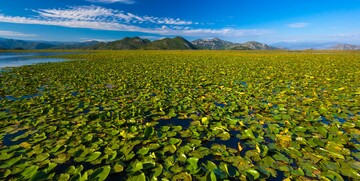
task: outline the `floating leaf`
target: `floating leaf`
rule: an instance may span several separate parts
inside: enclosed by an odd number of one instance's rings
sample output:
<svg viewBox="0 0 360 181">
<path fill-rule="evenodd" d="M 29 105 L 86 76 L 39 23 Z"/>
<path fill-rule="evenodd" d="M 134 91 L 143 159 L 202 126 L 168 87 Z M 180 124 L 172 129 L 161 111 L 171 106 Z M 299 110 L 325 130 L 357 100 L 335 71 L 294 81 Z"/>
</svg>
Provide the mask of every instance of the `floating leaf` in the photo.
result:
<svg viewBox="0 0 360 181">
<path fill-rule="evenodd" d="M 259 172 L 257 170 L 253 169 L 248 169 L 246 170 L 247 176 L 250 180 L 255 180 L 259 178 L 260 176 Z"/>
<path fill-rule="evenodd" d="M 6 153 L 1 153 L 0 156 L 0 161 L 6 160 L 10 158 L 14 155 L 14 152 L 13 152 L 9 154 L 5 152 Z"/>
<path fill-rule="evenodd" d="M 70 178 L 70 174 L 66 173 L 63 173 L 62 175 L 61 173 L 58 179 L 60 181 L 68 181 Z"/>
<path fill-rule="evenodd" d="M 105 166 L 95 169 L 93 173 L 89 176 L 89 179 L 94 180 L 102 181 L 106 179 L 110 172 L 111 168 L 108 164 L 107 166 Z"/>
<path fill-rule="evenodd" d="M 137 151 L 137 154 L 142 155 L 146 155 L 148 153 L 150 149 L 146 147 L 144 147 L 140 149 Z"/>
<path fill-rule="evenodd" d="M 217 181 L 217 179 L 215 173 L 212 171 L 210 171 L 207 173 L 206 180 L 211 181 Z"/>
<path fill-rule="evenodd" d="M 174 176 L 172 179 L 172 181 L 182 180 L 183 181 L 192 181 L 192 178 L 190 174 L 185 172 L 182 172 L 182 173 L 175 175 Z"/>
<path fill-rule="evenodd" d="M 50 162 L 49 164 L 48 162 L 48 167 L 43 171 L 47 173 L 48 173 L 54 169 L 57 165 L 58 164 L 54 163 Z"/>
<path fill-rule="evenodd" d="M 158 177 L 162 174 L 163 170 L 163 166 L 160 164 L 156 165 L 156 166 L 153 170 L 152 168 L 153 176 L 154 177 Z"/>
<path fill-rule="evenodd" d="M 244 130 L 244 131 L 241 138 L 244 139 L 249 139 L 254 140 L 255 138 L 254 134 L 253 134 L 252 130 L 248 129 L 246 130 Z"/>
<path fill-rule="evenodd" d="M 35 162 L 39 162 L 43 161 L 51 156 L 49 155 L 51 154 L 46 153 L 42 153 L 42 154 L 37 155 L 34 161 Z"/>
<path fill-rule="evenodd" d="M 97 151 L 95 152 L 94 152 L 84 161 L 89 162 L 91 162 L 95 160 L 100 157 L 101 153 L 102 152 Z"/>
<path fill-rule="evenodd" d="M 329 171 L 324 172 L 321 174 L 322 176 L 327 178 L 333 181 L 344 181 L 341 175 L 331 170 L 327 170 Z"/>
<path fill-rule="evenodd" d="M 134 172 L 132 173 L 139 171 L 143 169 L 143 163 L 138 161 L 135 161 L 131 163 L 130 167 L 127 168 L 128 173 L 129 172 Z"/>
<path fill-rule="evenodd" d="M 138 173 L 140 174 L 132 175 L 126 180 L 131 181 L 146 181 L 146 178 L 144 173 Z"/>
<path fill-rule="evenodd" d="M 124 168 L 123 166 L 119 164 L 115 164 L 113 168 L 114 170 L 114 172 L 119 173 L 117 172 L 121 172 L 125 169 Z"/>
<path fill-rule="evenodd" d="M 198 168 L 198 164 L 197 166 L 199 159 L 195 157 L 191 157 L 187 159 L 188 164 L 186 168 L 189 170 L 194 170 Z"/>
<path fill-rule="evenodd" d="M 38 166 L 34 165 L 33 165 L 29 167 L 24 170 L 21 174 L 24 178 L 24 179 L 28 179 L 32 177 L 32 174 L 33 176 L 38 169 Z"/>
<path fill-rule="evenodd" d="M 154 134 L 154 128 L 152 127 L 146 127 L 144 131 L 144 139 L 148 139 L 150 136 Z"/>
<path fill-rule="evenodd" d="M 175 144 L 180 143 L 181 145 L 182 140 L 180 139 L 175 138 L 171 138 L 170 137 L 169 142 L 171 145 L 177 145 Z"/>
<path fill-rule="evenodd" d="M 22 156 L 20 156 L 4 161 L 3 164 L 0 165 L 0 168 L 3 169 L 8 168 L 12 166 L 16 163 L 22 159 Z"/>
<path fill-rule="evenodd" d="M 81 175 L 82 174 L 78 173 L 74 175 L 68 180 L 71 181 L 79 181 L 81 179 Z"/>
<path fill-rule="evenodd" d="M 31 181 L 35 181 L 48 180 L 48 178 L 47 174 L 43 171 L 37 171 L 37 172 L 33 174 L 30 180 Z M 61 175 L 59 179 L 60 181 L 61 179 Z M 67 178 L 69 178 L 68 176 Z"/>
</svg>

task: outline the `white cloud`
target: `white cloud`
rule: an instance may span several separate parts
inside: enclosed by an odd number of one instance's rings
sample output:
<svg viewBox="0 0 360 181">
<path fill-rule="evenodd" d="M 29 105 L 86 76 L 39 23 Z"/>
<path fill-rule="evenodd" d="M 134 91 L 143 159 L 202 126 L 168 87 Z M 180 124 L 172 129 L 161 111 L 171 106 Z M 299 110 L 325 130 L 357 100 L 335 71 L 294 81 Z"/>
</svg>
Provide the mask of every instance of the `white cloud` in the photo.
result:
<svg viewBox="0 0 360 181">
<path fill-rule="evenodd" d="M 88 20 L 94 20 L 103 17 L 113 16 L 113 12 L 112 10 L 96 6 L 82 6 L 78 7 L 70 7 L 70 9 L 48 9 L 32 10 L 37 13 L 42 17 L 45 18 L 56 18 L 67 19 Z"/>
<path fill-rule="evenodd" d="M 120 11 L 101 7 L 92 5 L 93 6 L 80 6 L 72 7 L 72 6 L 67 9 L 46 9 L 34 10 L 32 11 L 38 13 L 41 18 L 46 19 L 50 19 L 54 18 L 61 19 L 81 20 L 94 21 L 96 20 L 101 21 L 110 21 L 126 23 L 141 24 L 145 23 L 152 24 L 176 25 L 190 25 L 194 22 L 180 19 L 181 18 L 173 19 L 175 18 L 164 17 L 142 16 L 137 15 Z"/>
<path fill-rule="evenodd" d="M 162 24 L 175 25 L 190 25 L 194 23 L 191 21 L 187 21 L 181 20 L 178 18 L 179 19 L 167 18 L 160 18 L 162 19 L 157 19 L 157 21 L 154 21 L 158 24 Z"/>
<path fill-rule="evenodd" d="M 14 23 L 25 24 L 49 25 L 61 26 L 65 27 L 78 28 L 85 28 L 103 30 L 119 30 L 123 31 L 127 30 L 130 31 L 134 31 L 138 30 L 138 27 L 136 26 L 127 25 L 114 22 L 92 21 L 83 20 L 69 19 L 56 18 L 50 19 L 44 19 L 30 18 L 15 16 L 17 17 L 9 16 L 5 16 L 1 14 L 0 15 L 0 22 Z"/>
<path fill-rule="evenodd" d="M 48 9 L 32 10 L 39 15 L 31 17 L 9 16 L 0 13 L 0 22 L 26 24 L 49 25 L 76 28 L 83 28 L 103 30 L 139 32 L 157 34 L 162 36 L 167 35 L 191 36 L 198 37 L 202 37 L 206 36 L 210 37 L 232 37 L 255 36 L 260 36 L 270 33 L 266 30 L 250 29 L 244 29 L 224 28 L 220 29 L 198 28 L 193 28 L 188 25 L 196 24 L 197 23 L 176 18 L 163 17 L 143 16 L 136 15 L 134 14 L 96 6 L 82 6 L 78 7 L 70 7 L 67 9 Z"/>
<path fill-rule="evenodd" d="M 85 0 L 89 2 L 100 3 L 119 3 L 132 4 L 136 2 L 132 0 L 131 0 Z"/>
<path fill-rule="evenodd" d="M 96 41 L 103 42 L 109 42 L 117 40 L 115 39 L 104 39 L 90 38 L 80 38 L 81 41 L 84 42 Z"/>
<path fill-rule="evenodd" d="M 156 40 L 163 39 L 167 37 L 159 36 L 138 36 L 143 39 Z"/>
<path fill-rule="evenodd" d="M 0 30 L 0 36 L 5 37 L 33 37 L 38 35 L 32 34 L 27 34 L 19 32 L 11 31 Z"/>
<path fill-rule="evenodd" d="M 302 22 L 298 22 L 296 23 L 288 24 L 287 26 L 290 28 L 304 28 L 310 25 L 309 23 Z"/>
<path fill-rule="evenodd" d="M 360 40 L 360 32 L 347 32 L 349 33 L 345 33 L 333 34 L 325 35 L 325 37 L 327 40 L 338 41 L 350 43 L 355 44 L 359 44 Z"/>
</svg>

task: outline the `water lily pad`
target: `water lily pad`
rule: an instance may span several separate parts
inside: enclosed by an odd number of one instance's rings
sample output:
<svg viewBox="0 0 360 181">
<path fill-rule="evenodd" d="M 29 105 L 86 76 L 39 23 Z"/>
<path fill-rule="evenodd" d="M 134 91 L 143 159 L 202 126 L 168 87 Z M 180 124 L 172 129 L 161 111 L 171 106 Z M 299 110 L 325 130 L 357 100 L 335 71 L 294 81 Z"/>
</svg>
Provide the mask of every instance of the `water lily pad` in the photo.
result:
<svg viewBox="0 0 360 181">
<path fill-rule="evenodd" d="M 209 171 L 206 176 L 206 180 L 212 181 L 216 181 L 217 179 L 217 178 L 214 172 L 213 171 Z"/>
<path fill-rule="evenodd" d="M 43 171 L 38 171 L 34 173 L 31 178 L 30 181 L 37 181 L 44 180 L 48 180 L 48 175 Z M 58 179 L 61 180 L 61 178 Z"/>
<path fill-rule="evenodd" d="M 187 159 L 188 164 L 186 168 L 189 170 L 196 170 L 198 167 L 198 163 L 199 159 L 195 157 L 191 157 Z"/>
<path fill-rule="evenodd" d="M 259 178 L 260 176 L 259 172 L 257 170 L 253 169 L 248 169 L 246 170 L 247 176 L 250 180 L 255 180 Z"/>
<path fill-rule="evenodd" d="M 110 172 L 111 168 L 108 164 L 107 166 L 104 166 L 94 170 L 94 171 L 89 177 L 89 179 L 93 180 L 95 179 L 99 181 L 102 181 L 106 179 Z"/>
<path fill-rule="evenodd" d="M 24 170 L 21 174 L 24 178 L 24 179 L 28 179 L 32 177 L 32 174 L 33 176 L 38 169 L 38 166 L 34 165 L 33 165 L 29 167 Z"/>
<path fill-rule="evenodd" d="M 175 175 L 174 176 L 172 179 L 172 181 L 182 180 L 185 181 L 192 181 L 192 176 L 188 173 L 185 172 Z"/>
<path fill-rule="evenodd" d="M 146 147 L 144 147 L 140 149 L 137 151 L 137 154 L 142 155 L 146 155 L 148 153 L 150 149 Z"/>
<path fill-rule="evenodd" d="M 133 161 L 129 167 L 128 167 L 126 171 L 129 172 L 134 172 L 132 173 L 139 171 L 143 169 L 143 163 L 139 161 L 134 161 L 134 163 Z"/>
<path fill-rule="evenodd" d="M 338 181 L 344 181 L 344 180 L 341 175 L 331 170 L 329 170 L 321 174 L 323 175 L 323 176 L 331 180 Z"/>
<path fill-rule="evenodd" d="M 146 181 L 146 177 L 144 173 L 137 173 L 139 174 L 132 175 L 126 180 L 130 181 Z"/>
<path fill-rule="evenodd" d="M 353 93 L 359 92 L 359 52 L 334 52 L 319 55 L 315 52 L 238 52 L 196 51 L 192 52 L 176 51 L 135 51 L 97 51 L 90 54 L 66 56 L 78 59 L 87 59 L 53 64 L 43 64 L 11 68 L 0 74 L 0 136 L 2 143 L 0 150 L 0 175 L 3 180 L 31 179 L 36 180 L 96 180 L 104 165 L 110 166 L 111 178 L 117 179 L 170 180 L 176 176 L 180 179 L 189 177 L 195 180 L 312 180 L 358 180 L 360 152 L 360 127 L 359 96 Z"/>
<path fill-rule="evenodd" d="M 0 168 L 3 169 L 11 167 L 13 165 L 22 159 L 22 156 L 20 156 L 4 161 L 3 164 L 0 165 Z"/>
<path fill-rule="evenodd" d="M 100 157 L 100 156 L 102 153 L 98 151 L 94 152 L 88 157 L 87 158 L 85 161 L 87 162 L 91 162 L 95 160 Z"/>
<path fill-rule="evenodd" d="M 246 131 L 245 129 L 242 133 L 242 134 L 241 138 L 244 139 L 249 139 L 254 140 L 255 138 L 254 134 L 253 134 L 252 130 L 248 129 Z"/>
<path fill-rule="evenodd" d="M 154 128 L 152 127 L 146 127 L 144 131 L 144 139 L 148 139 L 150 136 L 154 134 Z"/>
</svg>

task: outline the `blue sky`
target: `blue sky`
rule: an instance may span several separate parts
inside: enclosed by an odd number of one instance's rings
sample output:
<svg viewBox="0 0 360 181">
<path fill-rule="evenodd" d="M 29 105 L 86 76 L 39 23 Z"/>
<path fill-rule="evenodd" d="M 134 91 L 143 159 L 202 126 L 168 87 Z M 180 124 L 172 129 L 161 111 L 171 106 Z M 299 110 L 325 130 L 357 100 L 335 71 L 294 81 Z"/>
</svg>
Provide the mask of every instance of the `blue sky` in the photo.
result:
<svg viewBox="0 0 360 181">
<path fill-rule="evenodd" d="M 82 41 L 93 40 L 110 41 L 120 39 L 127 36 L 138 36 L 154 40 L 165 37 L 182 36 L 190 40 L 201 38 L 220 38 L 234 42 L 242 42 L 253 40 L 266 43 L 287 42 L 339 42 L 360 44 L 360 0 L 354 0 L 256 0 L 197 0 L 84 0 L 5 0 L 0 3 L 0 37 L 7 38 L 34 40 L 61 41 Z"/>
</svg>

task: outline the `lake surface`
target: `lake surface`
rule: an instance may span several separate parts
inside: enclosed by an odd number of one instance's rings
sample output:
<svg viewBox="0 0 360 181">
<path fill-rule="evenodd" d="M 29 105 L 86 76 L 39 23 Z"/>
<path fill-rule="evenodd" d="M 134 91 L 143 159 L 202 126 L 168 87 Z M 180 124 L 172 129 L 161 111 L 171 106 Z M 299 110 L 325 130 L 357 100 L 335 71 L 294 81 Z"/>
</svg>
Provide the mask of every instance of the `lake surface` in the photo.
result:
<svg viewBox="0 0 360 181">
<path fill-rule="evenodd" d="M 66 59 L 58 58 L 38 58 L 38 56 L 54 56 L 61 55 L 79 53 L 77 52 L 0 52 L 0 68 L 9 67 L 14 67 L 26 65 L 30 65 L 40 63 L 55 62 L 59 62 L 66 61 Z"/>
</svg>

